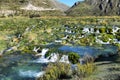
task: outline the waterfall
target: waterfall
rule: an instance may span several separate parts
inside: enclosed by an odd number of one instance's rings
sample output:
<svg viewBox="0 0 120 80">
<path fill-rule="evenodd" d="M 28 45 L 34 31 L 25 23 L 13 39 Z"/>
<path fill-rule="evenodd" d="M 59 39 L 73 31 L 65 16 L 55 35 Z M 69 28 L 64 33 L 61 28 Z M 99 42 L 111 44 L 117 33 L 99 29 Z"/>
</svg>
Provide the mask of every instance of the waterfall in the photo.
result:
<svg viewBox="0 0 120 80">
<path fill-rule="evenodd" d="M 89 33 L 89 31 L 90 33 L 89 28 L 84 28 L 83 31 L 83 33 Z"/>
<path fill-rule="evenodd" d="M 115 34 L 120 28 L 115 26 L 114 25 L 112 30 L 114 35 L 115 35 Z"/>
<path fill-rule="evenodd" d="M 53 53 L 46 59 L 50 62 L 56 62 L 58 59 L 58 55 L 55 53 Z"/>
<path fill-rule="evenodd" d="M 68 57 L 68 55 L 63 55 L 59 61 L 59 62 L 70 63 Z"/>
<path fill-rule="evenodd" d="M 61 43 L 63 41 L 61 40 L 55 40 L 56 43 Z"/>
<path fill-rule="evenodd" d="M 63 40 L 67 39 L 68 35 L 67 35 L 61 39 L 63 39 Z"/>
<path fill-rule="evenodd" d="M 96 37 L 95 38 L 97 43 L 104 44 L 110 44 L 110 41 L 109 43 L 110 40 L 108 42 L 104 42 Z"/>
<path fill-rule="evenodd" d="M 38 59 L 33 61 L 33 62 L 38 63 L 42 63 L 55 62 L 58 60 L 58 55 L 56 53 L 52 53 L 49 57 L 45 58 L 45 54 L 47 54 L 48 49 L 43 49 L 41 50 L 43 51 L 35 56 L 41 55 Z"/>
<path fill-rule="evenodd" d="M 41 48 L 38 48 L 34 47 L 33 51 L 37 53 L 37 51 Z"/>
</svg>

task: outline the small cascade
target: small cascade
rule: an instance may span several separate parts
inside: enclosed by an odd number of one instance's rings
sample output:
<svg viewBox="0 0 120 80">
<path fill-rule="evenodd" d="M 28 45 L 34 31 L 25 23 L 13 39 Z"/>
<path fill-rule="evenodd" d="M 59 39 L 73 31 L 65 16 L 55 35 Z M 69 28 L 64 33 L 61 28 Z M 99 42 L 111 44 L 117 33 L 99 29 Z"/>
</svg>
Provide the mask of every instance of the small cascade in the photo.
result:
<svg viewBox="0 0 120 80">
<path fill-rule="evenodd" d="M 40 56 L 40 58 L 38 58 L 38 59 L 33 61 L 33 62 L 38 63 L 48 63 L 49 62 L 45 57 L 45 55 L 48 50 L 49 49 L 43 49 L 41 50 L 43 51 L 35 56 Z"/>
<path fill-rule="evenodd" d="M 91 33 L 94 33 L 94 28 L 90 28 Z"/>
<path fill-rule="evenodd" d="M 41 56 L 43 58 L 46 53 L 48 50 L 49 49 L 42 49 L 42 52 L 35 55 L 37 56 Z M 32 51 L 39 52 L 37 51 L 41 48 L 34 48 L 34 50 Z"/>
<path fill-rule="evenodd" d="M 46 59 L 50 62 L 56 62 L 58 59 L 58 55 L 55 53 L 53 53 Z"/>
<path fill-rule="evenodd" d="M 4 51 L 0 51 L 0 56 L 2 56 Z"/>
<path fill-rule="evenodd" d="M 118 39 L 113 39 L 114 41 L 114 43 L 116 43 L 120 44 L 120 41 L 116 40 Z"/>
<path fill-rule="evenodd" d="M 115 34 L 120 28 L 115 26 L 113 26 L 112 32 L 113 30 L 113 35 L 115 35 Z"/>
<path fill-rule="evenodd" d="M 79 38 L 80 39 L 86 37 L 83 35 L 77 38 Z"/>
<path fill-rule="evenodd" d="M 104 42 L 96 37 L 95 38 L 97 43 L 104 44 L 110 44 L 110 39 L 108 42 Z"/>
<path fill-rule="evenodd" d="M 95 32 L 99 34 L 101 32 L 98 30 Z"/>
<path fill-rule="evenodd" d="M 45 58 L 44 56 L 46 55 L 42 55 L 42 56 L 33 62 L 37 63 L 43 63 L 56 62 L 58 59 L 58 55 L 54 53 L 52 53 L 49 57 Z"/>
<path fill-rule="evenodd" d="M 69 33 L 69 30 L 67 29 L 64 31 L 67 33 Z"/>
<path fill-rule="evenodd" d="M 68 35 L 67 35 L 61 39 L 63 39 L 63 40 L 67 39 Z"/>
<path fill-rule="evenodd" d="M 70 63 L 68 57 L 68 55 L 63 55 L 59 61 L 59 62 Z"/>
<path fill-rule="evenodd" d="M 44 75 L 45 73 L 45 71 L 40 71 L 42 72 L 38 72 L 36 75 L 36 78 L 38 78 Z"/>
<path fill-rule="evenodd" d="M 37 51 L 41 48 L 38 48 L 34 47 L 33 51 L 37 53 Z"/>
<path fill-rule="evenodd" d="M 21 34 L 18 34 L 17 38 L 21 38 Z"/>
<path fill-rule="evenodd" d="M 52 53 L 49 57 L 45 58 L 45 54 L 47 54 L 48 49 L 43 49 L 41 53 L 40 53 L 35 56 L 39 56 L 40 54 L 40 58 L 38 58 L 38 59 L 33 61 L 33 62 L 38 63 L 42 63 L 55 62 L 58 60 L 58 55 L 56 53 Z"/>
<path fill-rule="evenodd" d="M 56 43 L 61 43 L 63 41 L 61 40 L 55 40 Z"/>
<path fill-rule="evenodd" d="M 83 33 L 89 33 L 89 31 L 90 33 L 89 28 L 84 28 L 83 31 Z"/>
<path fill-rule="evenodd" d="M 44 58 L 44 56 L 48 50 L 49 49 L 44 49 L 43 48 L 42 53 L 39 54 L 41 54 L 41 58 Z"/>
</svg>

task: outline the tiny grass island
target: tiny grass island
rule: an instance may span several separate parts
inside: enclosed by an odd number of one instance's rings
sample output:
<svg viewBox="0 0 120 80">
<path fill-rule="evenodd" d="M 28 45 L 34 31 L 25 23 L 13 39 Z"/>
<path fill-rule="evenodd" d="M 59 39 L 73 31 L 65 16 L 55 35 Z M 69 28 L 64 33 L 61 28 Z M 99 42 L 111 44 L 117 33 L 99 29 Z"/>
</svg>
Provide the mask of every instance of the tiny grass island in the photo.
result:
<svg viewBox="0 0 120 80">
<path fill-rule="evenodd" d="M 120 80 L 120 0 L 85 0 L 76 2 L 72 7 L 67 6 L 66 4 L 62 3 L 57 0 L 0 0 L 0 80 Z"/>
</svg>

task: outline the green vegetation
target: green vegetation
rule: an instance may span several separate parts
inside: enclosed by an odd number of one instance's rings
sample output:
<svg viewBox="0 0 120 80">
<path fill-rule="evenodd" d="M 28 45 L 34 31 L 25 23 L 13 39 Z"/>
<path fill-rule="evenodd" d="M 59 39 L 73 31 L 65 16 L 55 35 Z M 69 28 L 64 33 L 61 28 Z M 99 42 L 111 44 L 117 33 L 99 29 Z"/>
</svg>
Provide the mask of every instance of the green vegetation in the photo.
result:
<svg viewBox="0 0 120 80">
<path fill-rule="evenodd" d="M 80 58 L 80 56 L 76 53 L 71 52 L 71 53 L 68 54 L 68 58 L 71 63 L 74 64 L 78 63 Z"/>
<path fill-rule="evenodd" d="M 66 79 L 70 79 L 68 80 L 77 79 L 75 78 L 80 79 L 90 76 L 95 70 L 95 65 L 92 63 L 88 63 L 83 65 L 77 64 L 78 65 L 74 68 L 76 69 L 71 69 L 71 68 L 70 64 L 62 63 L 50 63 L 45 69 L 46 73 L 41 77 L 36 80 L 54 80 L 59 79 L 57 80 Z"/>
<path fill-rule="evenodd" d="M 37 79 L 38 80 L 51 80 L 62 79 L 66 79 L 70 77 L 71 75 L 70 67 L 71 69 L 70 64 L 62 63 L 53 63 L 52 65 L 52 63 L 48 65 L 45 70 L 46 71 L 45 75 L 42 75 L 44 76 Z"/>
<path fill-rule="evenodd" d="M 96 43 L 96 41 L 95 37 L 98 36 L 98 39 L 103 40 L 101 41 L 106 42 L 110 40 L 111 38 L 110 43 L 113 44 L 113 39 L 116 38 L 119 40 L 119 31 L 115 33 L 117 35 L 114 35 L 113 36 L 111 26 L 112 28 L 111 22 L 113 22 L 120 21 L 120 18 L 116 17 L 108 17 L 105 19 L 107 23 L 107 25 L 105 26 L 100 23 L 102 22 L 97 20 L 104 20 L 103 19 L 102 17 L 97 17 L 93 18 L 89 17 L 83 18 L 62 18 L 56 17 L 50 18 L 52 17 L 45 18 L 45 17 L 38 19 L 33 19 L 18 17 L 14 17 L 16 18 L 8 18 L 0 19 L 0 32 L 1 36 L 0 38 L 1 42 L 0 45 L 2 45 L 0 49 L 0 50 L 4 50 L 4 49 L 19 45 L 15 50 L 21 50 L 29 53 L 30 51 L 31 53 L 35 45 L 46 45 L 56 40 L 60 40 L 65 37 L 67 36 L 67 38 L 62 40 L 62 42 L 56 44 L 65 45 L 80 45 L 87 46 L 85 45 L 91 46 L 98 45 L 98 43 Z M 89 25 L 89 27 L 94 27 L 95 25 L 94 31 L 95 33 L 87 34 L 89 33 L 83 33 L 82 31 L 85 25 Z M 65 32 L 66 30 L 65 24 L 69 26 L 69 31 L 70 29 L 72 33 L 69 33 Z M 50 53 L 55 51 L 58 49 L 51 49 L 51 51 Z M 100 30 L 101 33 L 98 33 L 96 34 L 96 30 Z M 96 27 L 97 24 L 100 25 L 101 25 L 100 27 Z M 84 37 L 80 38 L 79 37 L 83 36 L 84 34 Z M 81 22 L 82 20 L 82 24 Z M 97 22 L 96 24 L 96 20 Z M 91 22 L 91 26 L 90 24 Z"/>
<path fill-rule="evenodd" d="M 115 33 L 113 35 L 113 31 L 112 29 L 114 22 L 119 22 L 120 20 L 120 18 L 118 17 L 106 17 L 104 21 L 104 17 L 84 17 L 86 18 L 80 17 L 76 18 L 68 17 L 61 18 L 57 17 L 51 17 L 31 18 L 19 17 L 15 17 L 13 18 L 4 18 L 0 19 L 0 46 L 0 51 L 2 51 L 8 49 L 12 47 L 13 48 L 11 51 L 5 52 L 4 56 L 5 54 L 6 56 L 9 52 L 9 55 L 13 55 L 14 52 L 20 51 L 19 55 L 22 53 L 26 54 L 27 53 L 34 55 L 37 53 L 33 51 L 34 47 L 38 47 L 37 48 L 42 46 L 43 47 L 39 49 L 40 51 L 44 48 L 48 48 L 49 50 L 45 56 L 46 58 L 52 54 L 50 53 L 56 53 L 60 55 L 60 58 L 62 55 L 66 55 L 68 54 L 69 61 L 73 64 L 76 65 L 74 69 L 71 69 L 71 65 L 70 64 L 62 63 L 56 62 L 58 63 L 50 63 L 45 69 L 46 72 L 44 76 L 43 74 L 43 77 L 38 78 L 38 80 L 47 80 L 66 79 L 82 79 L 93 76 L 95 75 L 93 74 L 96 70 L 97 69 L 94 63 L 92 58 L 85 58 L 85 64 L 81 65 L 80 63 L 79 65 L 79 59 L 82 57 L 77 54 L 72 52 L 68 53 L 69 52 L 60 52 L 58 49 L 59 47 L 64 46 L 90 46 L 96 46 L 98 47 L 102 45 L 102 44 L 97 42 L 96 39 L 96 38 L 104 42 L 110 42 L 110 44 L 116 45 L 119 47 L 120 47 L 119 43 L 114 43 L 114 39 L 120 40 L 119 37 L 119 30 Z M 92 27 L 93 28 L 93 32 L 83 32 L 84 27 L 88 27 L 88 28 L 90 31 Z M 101 33 L 97 33 L 98 30 Z M 119 27 L 120 25 L 116 25 Z M 67 28 L 66 26 L 67 24 Z"/>
<path fill-rule="evenodd" d="M 99 31 L 101 33 L 105 33 L 106 32 L 106 28 L 102 27 L 104 28 L 100 28 Z"/>
<path fill-rule="evenodd" d="M 88 77 L 89 76 L 94 72 L 96 68 L 94 64 L 92 63 L 86 63 L 88 64 L 80 65 L 82 64 L 77 64 L 77 70 L 75 70 L 74 74 L 78 76 L 80 78 Z"/>
</svg>

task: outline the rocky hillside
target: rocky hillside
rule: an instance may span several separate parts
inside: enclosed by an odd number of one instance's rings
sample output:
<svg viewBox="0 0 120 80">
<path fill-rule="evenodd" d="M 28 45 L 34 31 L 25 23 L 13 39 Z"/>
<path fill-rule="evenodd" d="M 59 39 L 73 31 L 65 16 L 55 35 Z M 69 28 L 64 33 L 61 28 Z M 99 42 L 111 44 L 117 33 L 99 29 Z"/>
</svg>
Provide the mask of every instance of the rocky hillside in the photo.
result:
<svg viewBox="0 0 120 80">
<path fill-rule="evenodd" d="M 120 0 L 86 0 L 82 2 L 76 2 L 70 9 L 66 11 L 67 14 L 73 16 L 92 16 L 90 15 L 99 16 L 105 16 L 116 15 L 120 15 Z"/>
<path fill-rule="evenodd" d="M 60 1 L 54 0 L 0 0 L 0 12 L 4 13 L 9 12 L 10 13 L 15 13 L 11 11 L 17 11 L 17 12 L 21 10 L 30 11 L 38 12 L 36 11 L 41 12 L 42 12 L 42 11 L 49 14 L 49 12 L 51 12 L 50 15 L 53 15 L 51 13 L 57 14 L 53 12 L 55 12 L 59 13 L 63 15 L 64 15 L 64 11 L 65 11 L 70 8 L 68 6 L 64 4 L 59 2 Z M 44 14 L 43 12 L 42 14 Z M 3 11 L 4 9 L 4 12 Z"/>
</svg>

